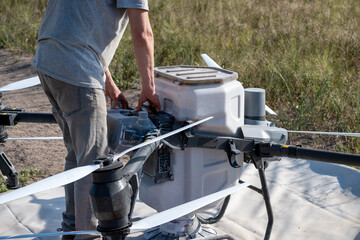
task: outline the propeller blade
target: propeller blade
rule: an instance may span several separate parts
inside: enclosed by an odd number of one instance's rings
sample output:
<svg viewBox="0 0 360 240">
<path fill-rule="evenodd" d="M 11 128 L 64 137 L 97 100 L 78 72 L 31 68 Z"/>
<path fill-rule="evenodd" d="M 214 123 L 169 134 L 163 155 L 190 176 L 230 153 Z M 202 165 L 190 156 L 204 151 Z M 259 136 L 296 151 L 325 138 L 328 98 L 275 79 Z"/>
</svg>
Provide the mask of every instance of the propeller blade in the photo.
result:
<svg viewBox="0 0 360 240">
<path fill-rule="evenodd" d="M 30 138 L 9 138 L 5 139 L 5 141 L 9 141 L 24 140 L 63 140 L 63 137 L 34 137 Z"/>
<path fill-rule="evenodd" d="M 171 136 L 185 130 L 197 125 L 198 125 L 215 117 L 211 116 L 206 118 L 192 123 L 188 125 L 172 131 L 163 135 L 160 136 L 144 142 L 128 149 L 114 156 L 114 160 L 116 160 L 122 156 L 132 151 L 150 144 L 154 142 L 159 141 L 163 139 Z"/>
<path fill-rule="evenodd" d="M 63 172 L 40 181 L 16 190 L 5 194 L 0 196 L 0 204 L 4 203 L 24 197 L 30 195 L 47 190 L 65 185 L 69 183 L 74 182 L 84 177 L 100 168 L 100 164 L 93 164 L 76 168 Z M 170 136 L 202 123 L 209 120 L 213 118 L 212 116 L 195 122 L 188 125 L 165 134 L 150 140 L 137 145 L 122 152 L 114 157 L 114 160 L 116 160 L 127 153 L 134 150 L 150 144 L 156 141 L 159 141 Z"/>
<path fill-rule="evenodd" d="M 360 137 L 360 133 L 353 133 L 337 132 L 325 132 L 309 131 L 300 131 L 288 130 L 288 132 L 293 133 L 311 134 L 330 135 L 345 136 L 356 137 Z"/>
<path fill-rule="evenodd" d="M 36 238 L 47 237 L 51 237 L 67 235 L 74 235 L 93 234 L 99 234 L 99 232 L 95 230 L 89 230 L 87 231 L 80 231 L 64 232 L 48 233 L 34 234 L 16 235 L 8 236 L 4 236 L 0 237 L 0 239 L 14 239 L 31 238 Z"/>
<path fill-rule="evenodd" d="M 201 54 L 201 55 L 203 59 L 207 65 L 209 67 L 213 67 L 222 69 L 217 63 L 206 54 Z"/>
<path fill-rule="evenodd" d="M 34 76 L 36 77 L 33 77 L 15 82 L 4 86 L 0 88 L 0 92 L 5 92 L 9 91 L 18 90 L 30 87 L 35 86 L 40 84 L 40 80 L 38 76 Z"/>
<path fill-rule="evenodd" d="M 136 222 L 134 222 L 130 229 L 131 232 L 142 231 L 171 221 L 190 213 L 195 211 L 211 203 L 221 199 L 239 190 L 248 186 L 248 183 L 242 183 L 209 195 L 186 203 L 153 215 Z"/>
<path fill-rule="evenodd" d="M 265 106 L 265 111 L 272 115 L 277 115 L 277 113 L 271 109 L 271 108 L 266 105 Z"/>
<path fill-rule="evenodd" d="M 100 168 L 100 164 L 93 164 L 91 165 L 84 166 L 65 171 L 63 172 L 29 185 L 21 188 L 2 195 L 0 197 L 0 204 L 2 204 L 14 200 L 30 195 L 47 190 L 65 185 L 72 182 L 76 181 L 86 176 Z"/>
</svg>

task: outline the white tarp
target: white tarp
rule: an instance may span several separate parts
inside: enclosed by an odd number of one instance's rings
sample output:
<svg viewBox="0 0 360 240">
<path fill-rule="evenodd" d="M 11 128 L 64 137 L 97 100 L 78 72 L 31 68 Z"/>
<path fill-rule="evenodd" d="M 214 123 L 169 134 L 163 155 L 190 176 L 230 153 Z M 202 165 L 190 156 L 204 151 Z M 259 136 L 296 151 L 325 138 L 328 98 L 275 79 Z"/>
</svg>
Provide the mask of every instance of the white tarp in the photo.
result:
<svg viewBox="0 0 360 240">
<path fill-rule="evenodd" d="M 272 232 L 271 239 L 306 239 L 347 240 L 360 239 L 360 171 L 344 166 L 319 162 L 291 159 L 283 159 L 282 161 L 270 163 L 266 171 L 267 183 L 269 188 L 275 221 Z M 253 191 L 241 192 L 232 197 L 224 223 L 216 224 L 223 230 L 236 236 L 240 239 L 263 239 L 267 223 L 267 217 L 265 207 L 261 196 Z M 257 171 L 250 165 L 246 165 L 242 179 L 260 187 L 260 182 Z"/>
<path fill-rule="evenodd" d="M 279 162 L 272 162 L 266 170 L 266 175 L 275 219 L 272 232 L 271 239 L 315 239 L 338 240 L 360 240 L 360 171 L 345 166 L 293 159 L 284 159 Z M 55 232 L 60 225 L 64 203 L 63 188 L 59 188 L 48 191 L 0 205 L 0 236 L 39 233 Z M 267 223 L 267 217 L 263 199 L 261 195 L 249 189 L 243 189 L 232 196 L 231 200 L 226 213 L 222 220 L 213 226 L 217 229 L 227 233 L 238 239 L 263 239 Z M 260 187 L 260 183 L 257 171 L 251 164 L 246 164 L 242 180 Z M 147 215 L 153 211 L 141 202 L 137 202 L 134 215 L 139 216 Z M 59 239 L 59 237 L 53 237 L 47 239 Z M 134 238 L 130 234 L 129 239 Z"/>
</svg>

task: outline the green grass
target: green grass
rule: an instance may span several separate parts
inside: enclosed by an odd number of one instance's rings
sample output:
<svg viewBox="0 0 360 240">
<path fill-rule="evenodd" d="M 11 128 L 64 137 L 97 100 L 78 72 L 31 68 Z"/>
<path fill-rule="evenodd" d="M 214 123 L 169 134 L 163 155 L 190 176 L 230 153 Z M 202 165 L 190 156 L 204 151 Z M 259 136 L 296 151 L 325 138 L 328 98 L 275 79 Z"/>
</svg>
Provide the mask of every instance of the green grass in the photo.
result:
<svg viewBox="0 0 360 240">
<path fill-rule="evenodd" d="M 23 169 L 19 172 L 18 173 L 19 181 L 23 187 L 24 186 L 30 184 L 40 178 L 44 177 L 44 174 L 42 170 L 34 168 L 29 168 L 31 169 Z M 4 176 L 0 173 L 0 193 L 8 191 L 8 190 L 6 186 L 6 180 Z"/>
<path fill-rule="evenodd" d="M 0 174 L 0 193 L 6 192 L 8 189 L 6 187 L 6 181 L 2 174 Z"/>
<path fill-rule="evenodd" d="M 17 0 L 8 0 L 0 2 L 0 48 L 9 48 L 15 51 L 22 51 L 29 52 L 33 53 L 35 51 L 37 34 L 41 21 L 43 15 L 48 1 L 42 0 L 33 0 L 29 1 Z"/>
<path fill-rule="evenodd" d="M 190 0 L 178 1 L 150 0 L 150 15 L 155 38 L 155 62 L 157 66 L 181 64 L 204 65 L 200 53 L 206 53 L 222 67 L 232 69 L 239 74 L 239 80 L 245 87 L 260 87 L 266 89 L 267 104 L 279 113 L 278 117 L 269 119 L 276 121 L 277 125 L 291 130 L 308 130 L 331 131 L 360 132 L 360 5 L 358 0 L 336 0 L 322 1 L 290 0 L 286 1 L 246 0 L 242 1 L 232 0 Z M 37 31 L 47 2 L 43 0 L 21 1 L 12 0 L 0 2 L 0 47 L 33 53 L 35 48 Z M 114 58 L 111 67 L 114 77 L 121 88 L 131 88 L 139 77 L 132 52 L 131 38 L 128 29 Z M 333 148 L 360 154 L 360 138 L 325 138 L 325 142 L 333 142 Z"/>
</svg>

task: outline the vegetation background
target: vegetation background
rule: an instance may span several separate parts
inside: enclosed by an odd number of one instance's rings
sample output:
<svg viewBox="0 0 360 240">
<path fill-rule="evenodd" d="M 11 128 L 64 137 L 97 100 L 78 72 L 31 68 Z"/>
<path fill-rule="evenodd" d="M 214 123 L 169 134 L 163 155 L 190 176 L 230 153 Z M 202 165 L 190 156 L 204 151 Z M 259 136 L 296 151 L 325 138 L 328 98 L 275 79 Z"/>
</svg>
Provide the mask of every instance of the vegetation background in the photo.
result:
<svg viewBox="0 0 360 240">
<path fill-rule="evenodd" d="M 206 53 L 220 65 L 238 72 L 240 81 L 244 87 L 260 87 L 265 89 L 267 104 L 279 114 L 276 118 L 268 117 L 279 126 L 291 130 L 307 130 L 353 132 L 360 132 L 360 0 L 311 0 L 181 0 L 150 0 L 150 15 L 155 38 L 155 62 L 157 66 L 178 65 L 204 65 L 200 53 Z M 36 46 L 36 37 L 48 0 L 8 0 L 0 2 L 0 48 L 6 48 L 18 52 L 34 53 Z M 132 52 L 131 36 L 127 31 L 113 60 L 110 70 L 121 89 L 132 88 L 139 78 Z M 315 147 L 360 154 L 360 139 L 353 137 L 339 137 L 304 135 L 291 134 L 290 138 L 293 144 L 309 144 Z"/>
</svg>

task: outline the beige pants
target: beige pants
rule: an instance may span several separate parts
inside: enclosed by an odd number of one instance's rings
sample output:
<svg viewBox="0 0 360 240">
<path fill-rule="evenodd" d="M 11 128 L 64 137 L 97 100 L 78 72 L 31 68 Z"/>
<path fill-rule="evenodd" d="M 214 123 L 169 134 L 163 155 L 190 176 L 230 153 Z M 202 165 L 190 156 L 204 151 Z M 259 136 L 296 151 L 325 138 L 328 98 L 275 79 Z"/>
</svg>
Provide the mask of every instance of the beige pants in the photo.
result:
<svg viewBox="0 0 360 240">
<path fill-rule="evenodd" d="M 96 89 L 80 87 L 66 83 L 62 81 L 54 79 L 40 72 L 38 72 L 44 90 L 50 101 L 53 106 L 53 114 L 57 121 L 63 133 L 64 141 L 67 151 L 65 170 L 68 170 L 77 167 L 91 164 L 96 159 L 102 157 L 107 157 L 108 153 L 107 131 L 106 116 L 107 116 L 105 95 L 103 89 Z M 89 190 L 91 186 L 91 175 L 65 186 L 65 191 L 66 209 L 63 215 L 62 227 L 64 231 L 71 231 L 92 230 L 96 229 L 97 222 L 92 209 L 89 196 Z M 78 235 L 75 239 L 91 239 L 91 237 Z"/>
</svg>

